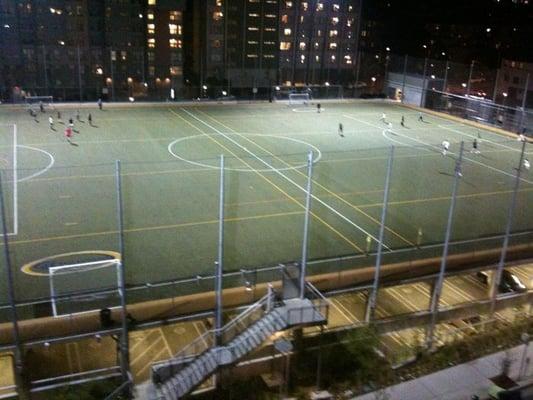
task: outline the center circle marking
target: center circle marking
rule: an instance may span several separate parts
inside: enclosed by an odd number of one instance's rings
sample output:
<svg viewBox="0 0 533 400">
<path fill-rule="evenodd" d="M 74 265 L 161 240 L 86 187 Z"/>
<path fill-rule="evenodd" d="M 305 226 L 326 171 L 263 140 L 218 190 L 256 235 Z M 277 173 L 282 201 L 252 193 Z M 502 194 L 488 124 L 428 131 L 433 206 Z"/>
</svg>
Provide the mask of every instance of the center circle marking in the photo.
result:
<svg viewBox="0 0 533 400">
<path fill-rule="evenodd" d="M 184 137 L 172 141 L 168 146 L 168 150 L 171 155 L 177 159 L 196 166 L 215 170 L 219 170 L 220 167 L 188 159 L 181 156 L 174 151 L 174 147 L 179 143 L 189 140 L 197 139 L 202 137 L 219 136 L 218 134 L 211 134 L 203 133 L 203 134 Z M 321 159 L 322 154 L 319 148 L 307 142 L 297 139 L 285 136 L 264 134 L 246 134 L 246 136 L 263 137 L 269 137 L 279 139 L 283 139 L 306 146 L 312 149 L 314 157 L 312 162 L 315 164 Z M 286 171 L 306 168 L 308 164 L 304 163 L 303 164 L 290 167 L 257 169 L 249 168 L 245 168 L 225 167 L 225 170 L 239 172 L 263 172 L 282 171 Z M 238 135 L 234 133 L 225 133 L 225 135 Z M 240 132 L 239 135 L 243 135 Z"/>
</svg>

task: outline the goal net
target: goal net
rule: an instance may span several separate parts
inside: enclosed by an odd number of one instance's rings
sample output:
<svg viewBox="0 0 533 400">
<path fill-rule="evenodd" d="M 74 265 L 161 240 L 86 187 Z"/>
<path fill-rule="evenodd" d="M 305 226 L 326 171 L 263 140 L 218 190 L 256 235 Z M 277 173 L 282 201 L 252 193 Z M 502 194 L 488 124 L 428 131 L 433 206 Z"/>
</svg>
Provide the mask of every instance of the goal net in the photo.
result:
<svg viewBox="0 0 533 400">
<path fill-rule="evenodd" d="M 302 105 L 306 106 L 310 104 L 310 100 L 311 100 L 309 93 L 293 93 L 289 94 L 289 105 L 292 106 Z"/>
<path fill-rule="evenodd" d="M 25 103 L 28 107 L 29 108 L 40 107 L 38 106 L 42 103 L 44 107 L 52 107 L 53 105 L 53 96 L 26 96 L 25 99 Z"/>
<path fill-rule="evenodd" d="M 120 261 L 116 259 L 105 260 L 49 267 L 49 275 L 50 295 L 53 315 L 58 316 L 120 306 Z"/>
</svg>

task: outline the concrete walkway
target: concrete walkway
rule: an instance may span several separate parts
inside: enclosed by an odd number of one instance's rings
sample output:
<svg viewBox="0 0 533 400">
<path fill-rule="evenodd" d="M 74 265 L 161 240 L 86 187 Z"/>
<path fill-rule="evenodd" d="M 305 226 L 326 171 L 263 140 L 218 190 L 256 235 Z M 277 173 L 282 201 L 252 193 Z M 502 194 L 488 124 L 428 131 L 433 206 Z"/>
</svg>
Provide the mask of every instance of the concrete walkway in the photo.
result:
<svg viewBox="0 0 533 400">
<path fill-rule="evenodd" d="M 508 353 L 512 361 L 509 375 L 512 379 L 517 380 L 524 350 L 524 345 L 509 350 L 497 353 L 463 364 L 440 371 L 426 376 L 389 387 L 385 391 L 388 397 L 381 393 L 375 392 L 353 398 L 352 400 L 374 400 L 378 399 L 401 400 L 470 400 L 472 395 L 478 395 L 480 399 L 488 399 L 488 389 L 491 383 L 488 379 L 501 373 L 502 361 Z M 533 381 L 533 342 L 528 349 L 528 358 L 532 361 L 526 364 L 525 373 L 520 382 L 524 383 Z"/>
</svg>

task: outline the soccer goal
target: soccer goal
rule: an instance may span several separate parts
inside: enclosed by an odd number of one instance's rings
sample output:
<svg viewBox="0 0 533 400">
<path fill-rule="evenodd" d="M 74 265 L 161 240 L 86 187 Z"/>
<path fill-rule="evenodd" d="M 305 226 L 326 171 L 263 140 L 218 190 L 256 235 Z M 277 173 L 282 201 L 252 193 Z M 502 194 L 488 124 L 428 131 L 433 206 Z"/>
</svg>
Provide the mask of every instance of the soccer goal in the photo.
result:
<svg viewBox="0 0 533 400">
<path fill-rule="evenodd" d="M 45 107 L 53 107 L 53 96 L 26 96 L 25 98 L 25 102 L 28 107 L 28 108 L 32 108 L 36 106 L 38 106 L 42 103 Z"/>
<path fill-rule="evenodd" d="M 48 271 L 52 311 L 54 316 L 59 316 L 96 310 L 106 308 L 120 306 L 120 289 L 121 285 L 120 274 L 121 262 L 115 259 L 97 261 L 50 267 Z"/>
<path fill-rule="evenodd" d="M 299 106 L 304 105 L 302 106 L 307 106 L 310 104 L 311 98 L 309 94 L 310 93 L 290 93 L 289 96 L 289 106 Z"/>
</svg>

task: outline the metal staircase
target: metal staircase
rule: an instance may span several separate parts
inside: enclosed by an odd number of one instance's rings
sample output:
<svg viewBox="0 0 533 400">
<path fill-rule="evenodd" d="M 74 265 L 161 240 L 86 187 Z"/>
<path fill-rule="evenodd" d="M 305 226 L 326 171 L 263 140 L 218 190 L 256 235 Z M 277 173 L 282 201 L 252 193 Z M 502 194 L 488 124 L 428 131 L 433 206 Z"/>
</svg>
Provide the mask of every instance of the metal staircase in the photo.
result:
<svg viewBox="0 0 533 400">
<path fill-rule="evenodd" d="M 294 298 L 277 302 L 275 294 L 270 288 L 266 295 L 223 327 L 218 332 L 214 330 L 208 331 L 182 350 L 171 359 L 152 366 L 152 380 L 155 385 L 161 399 L 172 400 L 180 399 L 197 387 L 215 372 L 218 368 L 236 363 L 240 359 L 258 347 L 268 338 L 276 332 L 295 326 L 323 324 L 327 322 L 328 306 L 327 300 L 311 285 L 307 283 L 307 291 L 315 298 Z"/>
</svg>

